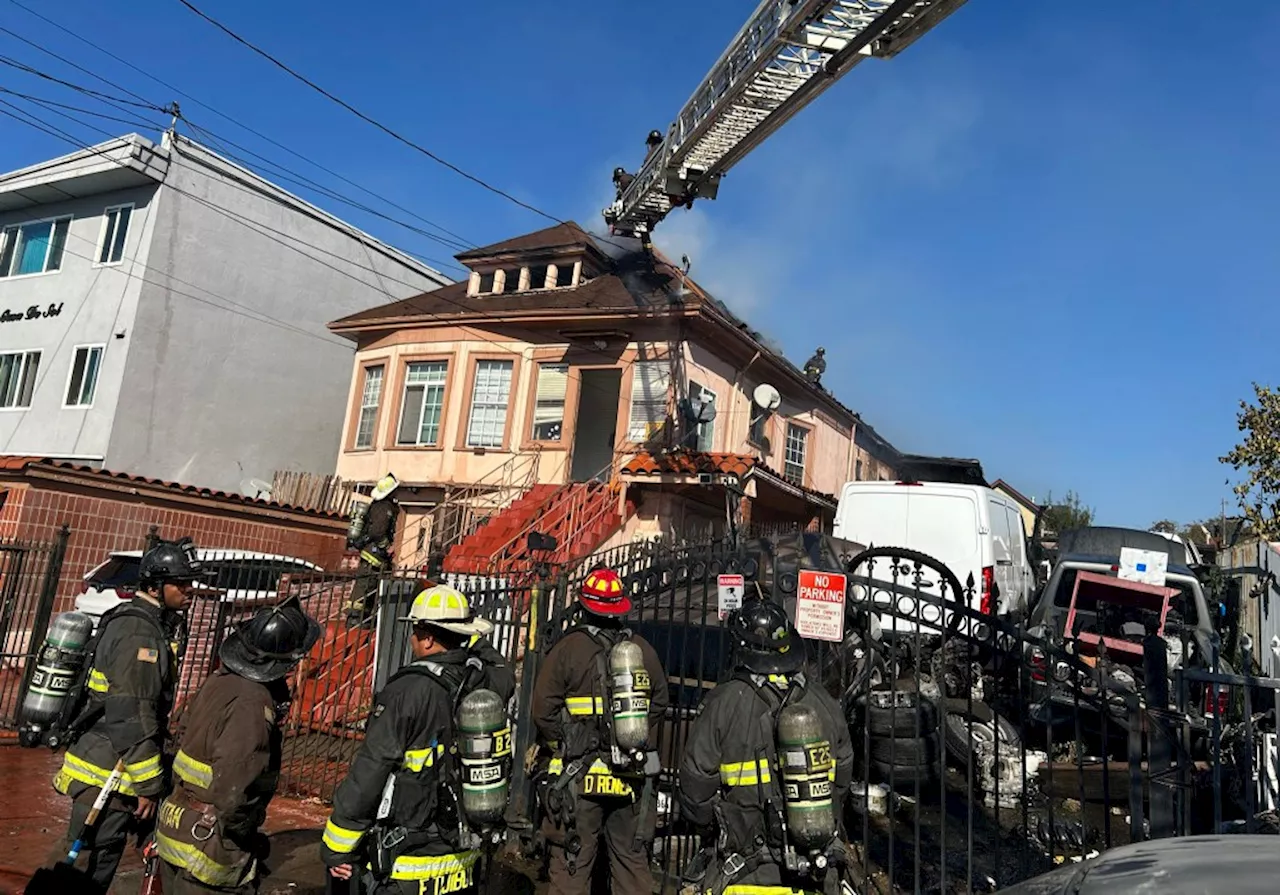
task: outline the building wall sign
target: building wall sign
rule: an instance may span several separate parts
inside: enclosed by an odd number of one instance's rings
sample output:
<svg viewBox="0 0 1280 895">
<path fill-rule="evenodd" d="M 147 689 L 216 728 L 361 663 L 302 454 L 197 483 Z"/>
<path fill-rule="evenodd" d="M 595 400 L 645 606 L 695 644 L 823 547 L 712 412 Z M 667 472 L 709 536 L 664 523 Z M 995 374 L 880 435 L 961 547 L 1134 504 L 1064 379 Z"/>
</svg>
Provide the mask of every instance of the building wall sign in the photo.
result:
<svg viewBox="0 0 1280 895">
<path fill-rule="evenodd" d="M 24 311 L 4 310 L 0 311 L 0 323 L 7 323 L 55 317 L 60 315 L 63 307 L 63 301 L 55 304 L 51 303 L 44 309 L 38 306 L 30 306 Z"/>
</svg>

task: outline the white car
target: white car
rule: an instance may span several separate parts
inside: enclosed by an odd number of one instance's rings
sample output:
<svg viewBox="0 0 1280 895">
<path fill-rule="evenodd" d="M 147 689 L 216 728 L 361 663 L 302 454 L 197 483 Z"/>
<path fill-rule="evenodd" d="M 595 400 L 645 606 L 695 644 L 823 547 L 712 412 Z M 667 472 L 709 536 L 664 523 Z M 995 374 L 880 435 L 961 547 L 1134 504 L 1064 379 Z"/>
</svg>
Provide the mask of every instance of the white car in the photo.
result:
<svg viewBox="0 0 1280 895">
<path fill-rule="evenodd" d="M 972 575 L 974 590 L 971 609 L 1002 618 L 1025 616 L 1036 579 L 1028 555 L 1022 516 L 1014 501 L 985 486 L 936 482 L 890 481 L 846 482 L 841 492 L 834 523 L 834 537 L 874 546 L 906 548 L 926 554 L 944 563 L 964 586 Z M 898 604 L 900 617 L 879 616 L 879 622 L 885 631 L 914 632 L 915 601 L 904 597 Z M 936 606 L 927 605 L 921 609 L 922 628 L 931 630 L 942 614 Z M 883 590 L 872 597 L 877 602 L 889 598 Z M 936 587 L 938 582 L 922 580 L 921 587 Z M 852 599 L 866 598 L 855 592 Z"/>
<path fill-rule="evenodd" d="M 197 557 L 213 574 L 197 587 L 213 588 L 219 601 L 230 603 L 268 602 L 275 599 L 281 576 L 288 573 L 321 572 L 321 567 L 305 560 L 285 556 L 237 550 L 198 549 Z M 110 554 L 109 558 L 84 576 L 85 590 L 75 599 L 75 610 L 91 615 L 95 624 L 107 610 L 132 599 L 139 583 L 139 571 L 142 551 L 121 551 Z"/>
</svg>

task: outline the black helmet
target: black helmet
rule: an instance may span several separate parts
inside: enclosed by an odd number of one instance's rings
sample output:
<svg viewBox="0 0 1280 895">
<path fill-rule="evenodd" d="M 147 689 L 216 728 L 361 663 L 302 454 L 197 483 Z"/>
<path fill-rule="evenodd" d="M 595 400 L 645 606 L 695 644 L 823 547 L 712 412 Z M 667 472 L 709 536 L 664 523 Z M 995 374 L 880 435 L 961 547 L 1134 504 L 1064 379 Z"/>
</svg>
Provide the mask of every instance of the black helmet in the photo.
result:
<svg viewBox="0 0 1280 895">
<path fill-rule="evenodd" d="M 304 612 L 296 595 L 274 607 L 261 610 L 247 621 L 237 626 L 220 647 L 219 654 L 223 664 L 232 671 L 249 680 L 265 683 L 282 678 L 306 655 L 321 635 L 321 626 Z"/>
<path fill-rule="evenodd" d="M 727 626 L 736 651 L 737 662 L 751 672 L 762 674 L 788 674 L 799 670 L 804 662 L 804 646 L 782 607 L 770 601 L 758 597 L 745 600 L 742 606 L 731 615 Z"/>
<path fill-rule="evenodd" d="M 188 537 L 175 542 L 161 541 L 144 554 L 140 562 L 139 575 L 140 583 L 144 588 L 161 584 L 167 581 L 193 581 L 206 576 L 206 571 L 202 563 L 197 559 L 193 541 Z"/>
</svg>

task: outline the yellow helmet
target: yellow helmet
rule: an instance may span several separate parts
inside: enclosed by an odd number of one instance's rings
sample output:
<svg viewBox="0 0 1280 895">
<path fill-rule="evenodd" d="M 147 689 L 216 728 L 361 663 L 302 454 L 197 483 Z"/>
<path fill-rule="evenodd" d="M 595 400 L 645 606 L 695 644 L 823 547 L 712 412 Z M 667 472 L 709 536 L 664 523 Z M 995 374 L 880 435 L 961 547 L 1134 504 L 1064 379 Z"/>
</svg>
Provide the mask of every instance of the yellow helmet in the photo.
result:
<svg viewBox="0 0 1280 895">
<path fill-rule="evenodd" d="M 494 625 L 487 620 L 475 616 L 466 595 L 447 585 L 436 585 L 423 591 L 415 598 L 407 616 L 401 617 L 400 621 L 433 626 L 462 635 L 486 635 L 492 632 Z"/>
<path fill-rule="evenodd" d="M 399 482 L 394 474 L 389 473 L 377 482 L 370 495 L 372 500 L 376 501 L 384 498 L 391 494 L 399 486 Z"/>
</svg>

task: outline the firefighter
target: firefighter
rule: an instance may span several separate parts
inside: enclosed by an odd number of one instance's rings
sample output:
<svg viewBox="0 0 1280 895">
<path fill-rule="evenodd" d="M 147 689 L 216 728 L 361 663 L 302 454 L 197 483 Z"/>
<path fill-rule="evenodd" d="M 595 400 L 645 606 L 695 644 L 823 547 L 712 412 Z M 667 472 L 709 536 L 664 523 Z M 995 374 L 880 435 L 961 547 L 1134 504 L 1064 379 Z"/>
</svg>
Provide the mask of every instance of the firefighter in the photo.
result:
<svg viewBox="0 0 1280 895">
<path fill-rule="evenodd" d="M 84 731 L 75 736 L 54 779 L 55 789 L 73 799 L 68 835 L 57 856 L 65 858 L 94 801 L 118 760 L 124 760 L 124 772 L 117 790 L 98 819 L 81 854 L 87 855 L 86 873 L 104 894 L 108 890 L 131 833 L 140 841 L 151 831 L 159 799 L 167 790 L 164 744 L 175 693 L 179 652 L 185 641 L 185 627 L 180 612 L 187 604 L 194 582 L 206 574 L 189 539 L 174 542 L 161 541 L 143 555 L 139 568 L 139 587 L 131 601 L 107 612 L 101 619 L 87 684 L 85 708 L 71 726 Z"/>
<path fill-rule="evenodd" d="M 378 895 L 401 893 L 443 895 L 474 889 L 481 852 L 467 831 L 455 784 L 459 770 L 452 745 L 458 742 L 455 714 L 464 697 L 479 689 L 492 690 L 506 707 L 514 695 L 515 677 L 486 639 L 494 625 L 475 615 L 467 597 L 450 586 L 437 585 L 420 592 L 402 621 L 411 625 L 411 662 L 394 675 L 375 699 L 364 740 L 334 798 L 332 813 L 324 829 L 321 854 L 332 878 L 350 880 L 363 864 L 364 891 Z M 504 728 L 494 734 L 510 760 L 511 729 L 503 710 Z"/>
<path fill-rule="evenodd" d="M 554 753 L 541 797 L 548 812 L 542 828 L 549 844 L 551 889 L 559 895 L 590 892 L 592 874 L 601 836 L 608 851 L 611 891 L 626 895 L 650 895 L 653 883 L 647 850 L 656 830 L 656 794 L 653 783 L 659 768 L 657 752 L 646 751 L 643 761 L 622 761 L 617 747 L 609 664 L 618 643 L 634 644 L 648 679 L 647 730 L 641 727 L 649 748 L 656 745 L 657 724 L 670 701 L 665 673 L 653 646 L 624 627 L 623 618 L 632 608 L 617 572 L 602 568 L 591 572 L 583 584 L 570 626 L 549 652 L 536 680 L 532 700 L 532 715 L 542 742 Z"/>
<path fill-rule="evenodd" d="M 359 534 L 348 542 L 351 546 L 360 550 L 360 556 L 356 580 L 351 599 L 346 606 L 348 625 L 353 627 L 370 624 L 375 607 L 380 574 L 384 573 L 391 563 L 391 549 L 394 542 L 400 506 L 395 494 L 400 484 L 394 474 L 389 473 L 377 482 L 371 494 L 371 501 Z"/>
<path fill-rule="evenodd" d="M 694 863 L 700 867 L 691 880 L 699 892 L 717 894 L 790 895 L 805 891 L 824 892 L 827 871 L 847 868 L 848 861 L 840 830 L 841 809 L 852 778 L 853 754 L 849 733 L 838 703 L 804 673 L 804 646 L 782 607 L 764 598 L 750 598 L 730 617 L 727 628 L 735 653 L 733 676 L 707 693 L 689 732 L 679 773 L 678 798 L 682 813 L 702 834 L 703 843 L 715 843 Z M 790 762 L 797 753 L 813 764 L 798 769 L 802 779 L 793 787 L 795 768 L 779 766 L 780 754 Z M 797 718 L 810 728 L 797 738 L 789 721 Z"/>
<path fill-rule="evenodd" d="M 181 742 L 172 764 L 176 787 L 159 808 L 155 837 L 164 895 L 195 895 L 202 892 L 256 893 L 266 854 L 266 840 L 259 832 L 275 790 L 281 764 L 281 726 L 292 699 L 286 678 L 320 637 L 321 626 L 304 612 L 296 595 L 272 608 L 262 609 L 225 638 L 219 649 L 220 666 L 203 684 L 191 704 Z"/>
</svg>

